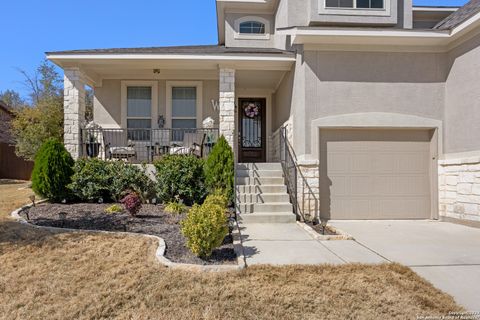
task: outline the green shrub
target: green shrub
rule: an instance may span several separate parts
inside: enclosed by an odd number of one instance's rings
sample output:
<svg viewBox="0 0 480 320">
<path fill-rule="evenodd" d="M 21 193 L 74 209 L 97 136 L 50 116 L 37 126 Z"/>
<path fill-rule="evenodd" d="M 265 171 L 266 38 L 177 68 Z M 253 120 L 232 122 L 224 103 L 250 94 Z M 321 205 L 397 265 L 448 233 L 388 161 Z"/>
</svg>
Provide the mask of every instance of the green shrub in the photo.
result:
<svg viewBox="0 0 480 320">
<path fill-rule="evenodd" d="M 228 221 L 225 213 L 225 209 L 215 204 L 204 204 L 200 206 L 196 204 L 189 211 L 186 218 L 181 222 L 182 232 L 187 239 L 187 245 L 194 254 L 203 258 L 209 257 L 214 249 L 220 246 L 228 233 Z"/>
<path fill-rule="evenodd" d="M 215 190 L 222 189 L 226 194 L 229 201 L 233 203 L 234 189 L 234 157 L 232 149 L 224 137 L 221 136 L 207 159 L 205 166 L 205 180 L 207 188 L 210 192 L 214 192 Z"/>
<path fill-rule="evenodd" d="M 113 183 L 113 177 L 107 163 L 106 162 L 96 158 L 90 159 L 80 159 L 76 161 L 74 168 L 74 174 L 72 177 L 72 183 L 68 186 L 80 201 L 95 202 L 101 199 L 108 202 L 111 198 L 110 189 Z"/>
<path fill-rule="evenodd" d="M 153 196 L 155 192 L 154 182 L 149 178 L 145 172 L 146 168 L 144 166 L 143 170 L 139 167 L 134 165 L 128 164 L 122 161 L 114 161 L 107 164 L 112 176 L 112 183 L 109 189 L 111 198 L 115 201 L 119 201 L 125 194 L 125 191 L 130 190 L 134 191 L 142 198 L 149 198 Z"/>
<path fill-rule="evenodd" d="M 187 208 L 182 202 L 176 201 L 172 201 L 166 204 L 164 211 L 171 214 L 181 214 L 185 212 L 186 212 Z"/>
<path fill-rule="evenodd" d="M 154 182 L 137 166 L 118 161 L 105 161 L 94 158 L 92 159 L 81 159 L 76 162 L 74 169 L 74 174 L 72 178 L 72 183 L 68 186 L 81 201 L 95 202 L 102 198 L 105 201 L 119 201 L 125 194 L 126 190 L 134 190 L 138 195 L 147 196 L 153 192 L 154 188 Z"/>
<path fill-rule="evenodd" d="M 228 205 L 228 199 L 226 195 L 222 190 L 218 190 L 213 194 L 207 196 L 204 202 L 204 204 L 212 204 L 217 205 L 225 209 Z"/>
<path fill-rule="evenodd" d="M 111 214 L 120 213 L 124 210 L 123 209 L 120 205 L 116 204 L 114 204 L 109 207 L 105 209 L 105 211 L 107 214 Z"/>
<path fill-rule="evenodd" d="M 164 202 L 168 202 L 173 200 L 178 195 L 185 204 L 190 205 L 196 202 L 201 202 L 204 198 L 206 194 L 206 190 L 204 180 L 204 173 L 203 171 L 204 161 L 194 156 L 180 155 L 167 155 L 155 163 L 157 183 L 157 194 L 160 200 Z"/>
<path fill-rule="evenodd" d="M 70 194 L 67 186 L 70 182 L 73 171 L 74 162 L 72 158 L 61 142 L 55 139 L 48 139 L 40 148 L 35 158 L 34 168 L 32 172 L 32 188 L 34 192 L 41 196 L 49 199 L 53 201 L 61 201 L 69 197 Z"/>
</svg>

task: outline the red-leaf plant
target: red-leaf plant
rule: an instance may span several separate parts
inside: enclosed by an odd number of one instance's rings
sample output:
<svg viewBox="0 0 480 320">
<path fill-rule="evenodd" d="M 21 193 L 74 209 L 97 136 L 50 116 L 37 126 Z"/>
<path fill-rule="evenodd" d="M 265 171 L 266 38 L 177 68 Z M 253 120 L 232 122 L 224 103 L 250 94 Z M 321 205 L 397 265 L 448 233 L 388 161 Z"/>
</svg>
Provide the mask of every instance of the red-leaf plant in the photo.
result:
<svg viewBox="0 0 480 320">
<path fill-rule="evenodd" d="M 126 210 L 130 213 L 130 215 L 134 216 L 138 213 L 142 206 L 142 202 L 140 196 L 135 192 L 128 192 L 126 196 L 121 200 L 120 201 L 124 206 Z"/>
</svg>

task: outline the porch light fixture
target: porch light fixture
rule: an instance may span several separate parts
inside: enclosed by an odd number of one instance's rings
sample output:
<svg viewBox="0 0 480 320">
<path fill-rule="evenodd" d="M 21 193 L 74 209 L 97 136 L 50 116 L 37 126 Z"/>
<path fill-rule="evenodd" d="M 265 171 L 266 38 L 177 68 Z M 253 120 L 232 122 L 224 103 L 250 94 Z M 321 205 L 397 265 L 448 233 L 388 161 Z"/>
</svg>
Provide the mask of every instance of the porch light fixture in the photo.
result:
<svg viewBox="0 0 480 320">
<path fill-rule="evenodd" d="M 161 70 L 159 69 L 153 69 L 153 73 L 156 74 L 160 74 L 161 72 Z"/>
</svg>

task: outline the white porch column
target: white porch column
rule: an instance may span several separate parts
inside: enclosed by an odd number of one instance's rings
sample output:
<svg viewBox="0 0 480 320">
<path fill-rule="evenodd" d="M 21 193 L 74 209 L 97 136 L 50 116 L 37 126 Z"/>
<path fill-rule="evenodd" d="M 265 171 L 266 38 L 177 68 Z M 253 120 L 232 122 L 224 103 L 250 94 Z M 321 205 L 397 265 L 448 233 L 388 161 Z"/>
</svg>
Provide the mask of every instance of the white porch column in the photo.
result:
<svg viewBox="0 0 480 320">
<path fill-rule="evenodd" d="M 75 160 L 81 155 L 81 129 L 84 125 L 85 113 L 85 77 L 79 68 L 69 68 L 64 70 L 64 145 Z"/>
<path fill-rule="evenodd" d="M 219 125 L 220 135 L 224 135 L 227 141 L 234 150 L 235 152 L 235 144 L 236 146 L 234 135 L 235 137 L 235 69 L 224 68 L 220 68 L 219 75 Z"/>
</svg>

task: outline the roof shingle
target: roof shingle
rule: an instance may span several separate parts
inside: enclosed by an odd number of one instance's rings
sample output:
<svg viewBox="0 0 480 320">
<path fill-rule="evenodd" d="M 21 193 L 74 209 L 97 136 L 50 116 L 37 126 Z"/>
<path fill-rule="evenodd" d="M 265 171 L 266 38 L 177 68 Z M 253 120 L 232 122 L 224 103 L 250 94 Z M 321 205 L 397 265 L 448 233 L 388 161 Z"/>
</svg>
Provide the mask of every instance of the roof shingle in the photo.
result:
<svg viewBox="0 0 480 320">
<path fill-rule="evenodd" d="M 476 14 L 480 12 L 480 0 L 472 0 L 437 24 L 433 29 L 444 30 L 448 30 L 452 29 L 456 27 L 462 23 Z"/>
</svg>

